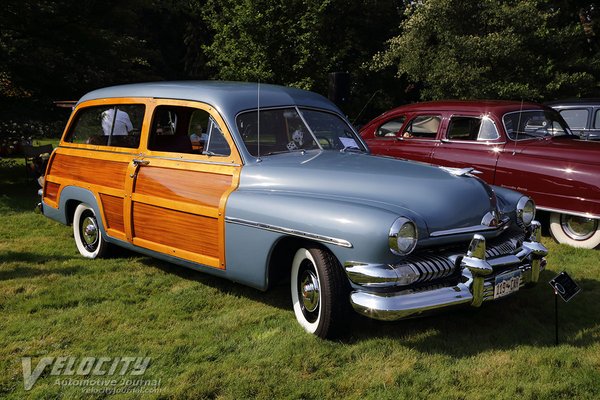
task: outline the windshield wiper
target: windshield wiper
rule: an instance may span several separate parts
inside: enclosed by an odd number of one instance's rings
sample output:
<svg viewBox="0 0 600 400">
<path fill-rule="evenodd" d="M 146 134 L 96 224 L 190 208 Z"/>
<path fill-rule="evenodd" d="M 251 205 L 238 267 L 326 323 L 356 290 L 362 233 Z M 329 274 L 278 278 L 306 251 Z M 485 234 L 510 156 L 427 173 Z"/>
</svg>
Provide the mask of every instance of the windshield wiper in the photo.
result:
<svg viewBox="0 0 600 400">
<path fill-rule="evenodd" d="M 301 151 L 307 151 L 304 149 L 297 149 L 291 150 L 285 149 L 287 150 L 273 151 L 266 154 L 267 156 L 272 155 L 280 154 L 285 153 L 289 153 Z"/>
</svg>

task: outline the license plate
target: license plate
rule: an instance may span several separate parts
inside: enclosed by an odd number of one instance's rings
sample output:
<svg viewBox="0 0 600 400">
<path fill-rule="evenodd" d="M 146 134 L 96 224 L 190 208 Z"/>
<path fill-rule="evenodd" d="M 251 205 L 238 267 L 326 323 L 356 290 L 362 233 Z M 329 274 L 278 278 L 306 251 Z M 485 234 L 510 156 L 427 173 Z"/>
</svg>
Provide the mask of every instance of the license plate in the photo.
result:
<svg viewBox="0 0 600 400">
<path fill-rule="evenodd" d="M 495 278 L 494 295 L 494 299 L 500 298 L 515 292 L 519 290 L 521 274 L 521 270 L 518 270 L 500 275 Z"/>
</svg>

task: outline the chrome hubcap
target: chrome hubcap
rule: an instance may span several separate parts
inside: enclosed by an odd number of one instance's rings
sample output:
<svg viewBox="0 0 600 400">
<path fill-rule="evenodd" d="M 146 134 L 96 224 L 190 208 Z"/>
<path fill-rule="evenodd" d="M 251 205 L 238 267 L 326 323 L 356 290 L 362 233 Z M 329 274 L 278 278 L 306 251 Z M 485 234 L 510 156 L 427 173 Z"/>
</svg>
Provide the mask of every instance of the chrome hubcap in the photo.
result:
<svg viewBox="0 0 600 400">
<path fill-rule="evenodd" d="M 319 298 L 320 294 L 318 278 L 316 276 L 313 271 L 305 270 L 302 275 L 300 283 L 300 289 L 304 308 L 309 312 L 314 312 L 318 308 L 319 304 Z"/>
<path fill-rule="evenodd" d="M 590 218 L 568 215 L 561 215 L 561 225 L 564 232 L 572 239 L 580 241 L 586 240 L 594 235 L 598 228 L 598 220 Z"/>
<path fill-rule="evenodd" d="M 98 239 L 98 230 L 96 222 L 94 218 L 87 216 L 83 221 L 81 225 L 81 236 L 87 246 L 93 246 Z"/>
</svg>

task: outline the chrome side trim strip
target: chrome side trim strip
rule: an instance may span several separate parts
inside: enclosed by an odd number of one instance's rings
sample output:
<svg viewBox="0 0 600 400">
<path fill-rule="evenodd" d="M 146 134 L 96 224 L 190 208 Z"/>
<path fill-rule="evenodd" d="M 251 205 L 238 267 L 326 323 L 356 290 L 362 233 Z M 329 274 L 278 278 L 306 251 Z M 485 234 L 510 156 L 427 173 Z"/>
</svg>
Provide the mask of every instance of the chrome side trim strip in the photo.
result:
<svg viewBox="0 0 600 400">
<path fill-rule="evenodd" d="M 343 247 L 352 248 L 353 246 L 349 241 L 342 239 L 306 232 L 284 227 L 267 224 L 231 217 L 225 217 L 225 221 L 227 222 L 245 226 L 257 228 L 274 232 L 286 234 L 299 237 L 306 238 Z"/>
<path fill-rule="evenodd" d="M 159 156 L 151 155 L 144 155 L 143 158 L 146 159 L 158 159 L 174 161 L 180 161 L 194 163 L 216 165 L 234 166 L 236 167 L 241 166 L 240 164 L 224 162 L 215 161 L 201 160 L 196 160 L 174 157 Z"/>
<path fill-rule="evenodd" d="M 485 225 L 477 225 L 468 227 L 452 229 L 432 232 L 430 235 L 431 237 L 435 237 L 451 235 L 460 234 L 481 232 L 497 230 L 505 230 L 510 225 L 506 222 L 509 222 L 509 218 L 504 218 L 499 225 L 494 227 L 490 227 Z"/>
<path fill-rule="evenodd" d="M 546 207 L 536 206 L 536 209 L 539 210 L 550 212 L 555 212 L 564 214 L 577 216 L 587 218 L 600 219 L 600 215 L 593 214 L 589 213 L 584 213 L 571 211 L 552 208 Z"/>
</svg>

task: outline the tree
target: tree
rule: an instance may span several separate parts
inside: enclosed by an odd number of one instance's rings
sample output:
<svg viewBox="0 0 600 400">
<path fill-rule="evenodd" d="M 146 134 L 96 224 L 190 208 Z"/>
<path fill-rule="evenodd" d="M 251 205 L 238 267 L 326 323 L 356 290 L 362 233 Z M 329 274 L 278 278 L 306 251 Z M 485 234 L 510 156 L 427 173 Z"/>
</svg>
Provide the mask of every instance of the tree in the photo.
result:
<svg viewBox="0 0 600 400">
<path fill-rule="evenodd" d="M 211 29 L 213 40 L 196 44 L 203 49 L 199 53 L 206 59 L 216 78 L 230 80 L 257 81 L 288 85 L 327 94 L 329 72 L 349 72 L 352 77 L 352 102 L 345 109 L 355 115 L 364 103 L 379 87 L 380 83 L 386 81 L 380 73 L 374 73 L 363 67 L 364 63 L 380 50 L 385 40 L 397 33 L 402 16 L 403 4 L 401 0 L 362 0 L 350 2 L 343 0 L 209 0 L 205 3 L 196 2 L 197 12 Z M 396 86 L 399 81 L 391 79 L 388 85 Z M 394 74 L 387 74 L 390 79 Z"/>
<path fill-rule="evenodd" d="M 152 5 L 146 0 L 129 0 L 125 1 L 109 0 L 104 1 L 84 0 L 80 1 L 54 0 L 33 1 L 29 0 L 5 0 L 0 15 L 0 24 L 2 28 L 0 35 L 0 98 L 6 106 L 3 111 L 18 101 L 49 105 L 51 100 L 75 99 L 91 89 L 119 83 L 155 79 L 159 76 L 154 72 L 161 63 L 160 53 L 147 43 L 147 39 L 139 34 L 145 26 L 140 12 Z M 23 110 L 23 106 L 14 108 Z"/>
<path fill-rule="evenodd" d="M 463 2 L 459 0 L 428 0 L 410 3 L 401 33 L 388 41 L 386 49 L 376 55 L 370 63 L 372 70 L 394 67 L 399 77 L 404 77 L 421 86 L 421 99 L 460 98 L 495 98 L 544 100 L 567 96 L 585 96 L 599 93 L 600 59 L 598 52 L 590 44 L 591 37 L 580 22 L 580 1 L 553 2 L 541 0 L 488 0 Z"/>
</svg>

